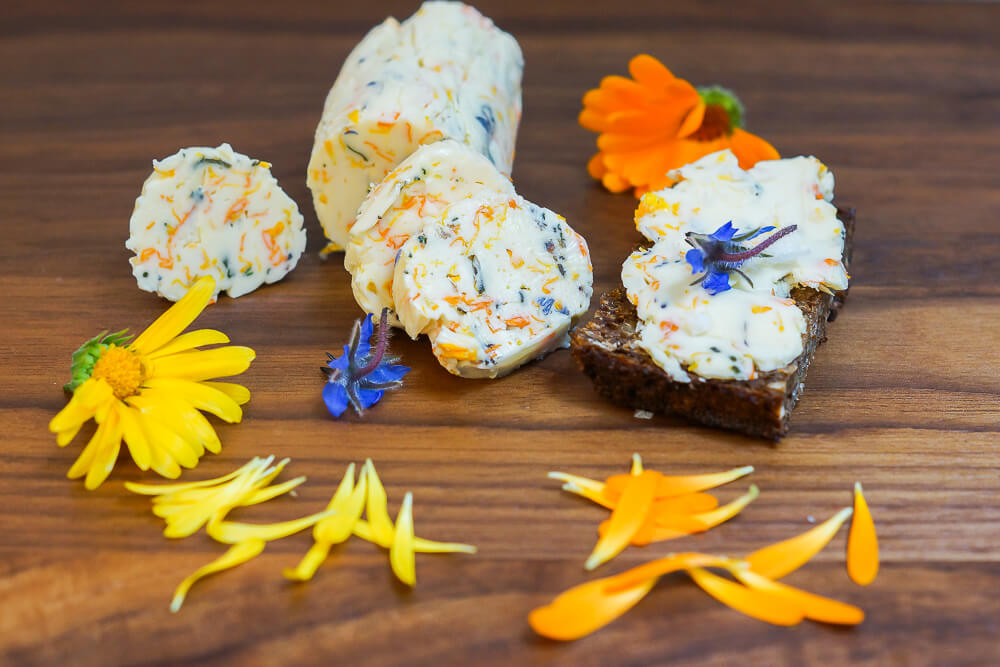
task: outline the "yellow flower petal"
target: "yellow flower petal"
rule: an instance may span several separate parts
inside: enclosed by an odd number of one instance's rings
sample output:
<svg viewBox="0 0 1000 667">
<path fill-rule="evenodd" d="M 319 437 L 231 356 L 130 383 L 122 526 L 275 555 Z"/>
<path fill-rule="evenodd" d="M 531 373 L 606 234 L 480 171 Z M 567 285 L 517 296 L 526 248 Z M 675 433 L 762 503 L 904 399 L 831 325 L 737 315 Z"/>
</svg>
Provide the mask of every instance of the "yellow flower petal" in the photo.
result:
<svg viewBox="0 0 1000 667">
<path fill-rule="evenodd" d="M 372 460 L 368 458 L 365 464 L 365 470 L 367 477 L 367 497 L 366 514 L 376 542 L 387 549 L 392 544 L 394 531 L 392 522 L 388 514 L 387 505 L 387 496 L 384 488 L 377 474 Z"/>
<path fill-rule="evenodd" d="M 284 494 L 290 491 L 306 481 L 306 476 L 301 476 L 279 484 L 265 487 L 255 491 L 241 501 L 240 506 L 249 506 L 259 504 L 266 501 Z"/>
<path fill-rule="evenodd" d="M 119 409 L 119 415 L 122 427 L 123 437 L 133 460 L 141 470 L 148 470 L 152 463 L 152 453 L 147 439 L 140 424 L 140 414 L 128 405 L 122 404 Z"/>
<path fill-rule="evenodd" d="M 113 399 L 113 391 L 109 384 L 99 379 L 90 378 L 78 387 L 67 404 L 49 423 L 49 430 L 55 433 L 64 432 L 73 430 L 78 431 L 82 424 L 94 417 L 99 407 Z M 68 439 L 62 446 L 69 443 Z"/>
<path fill-rule="evenodd" d="M 239 565 L 250 560 L 258 555 L 265 549 L 266 541 L 258 539 L 252 539 L 233 546 L 219 558 L 200 568 L 183 580 L 176 590 L 169 609 L 175 613 L 180 609 L 190 588 L 201 578 Z"/>
<path fill-rule="evenodd" d="M 355 463 L 351 462 L 346 469 L 341 481 L 338 486 L 327 507 L 329 509 L 339 509 L 350 497 L 354 488 L 355 468 Z"/>
<path fill-rule="evenodd" d="M 251 524 L 220 520 L 210 520 L 207 526 L 207 534 L 220 543 L 233 544 L 243 542 L 249 539 L 261 539 L 267 541 L 282 539 L 314 525 L 321 520 L 336 514 L 336 510 L 326 510 L 297 519 L 283 522 L 265 524 Z"/>
<path fill-rule="evenodd" d="M 319 567 L 326 559 L 333 544 L 325 542 L 315 542 L 310 549 L 300 562 L 296 568 L 287 568 L 283 570 L 283 574 L 286 578 L 296 581 L 306 581 L 311 579 Z"/>
<path fill-rule="evenodd" d="M 113 407 L 108 413 L 95 436 L 101 433 L 101 438 L 97 445 L 85 479 L 85 488 L 89 490 L 95 489 L 101 485 L 111 472 L 117 460 L 121 445 L 122 431 L 117 409 Z"/>
<path fill-rule="evenodd" d="M 72 441 L 82 428 L 84 422 L 81 422 L 71 427 L 67 430 L 57 432 L 57 445 L 60 447 L 64 447 Z"/>
<path fill-rule="evenodd" d="M 240 402 L 235 398 L 243 398 L 244 394 L 239 392 L 236 388 L 242 389 L 245 394 L 244 404 L 249 400 L 249 391 L 237 384 L 200 382 L 173 378 L 151 378 L 144 383 L 145 387 L 161 390 L 185 401 L 197 409 L 210 413 L 229 423 L 239 423 L 242 418 L 242 410 L 239 406 Z M 225 392 L 219 387 L 226 387 Z"/>
<path fill-rule="evenodd" d="M 105 418 L 100 424 L 77 459 L 66 474 L 69 479 L 75 479 L 83 476 L 87 474 L 102 447 L 106 446 L 110 427 L 112 426 Z"/>
<path fill-rule="evenodd" d="M 753 571 L 770 579 L 779 579 L 794 571 L 806 563 L 830 541 L 844 522 L 854 511 L 850 508 L 845 508 L 823 523 L 800 535 L 763 548 L 752 553 L 745 558 Z"/>
<path fill-rule="evenodd" d="M 727 606 L 753 618 L 777 625 L 786 626 L 797 625 L 804 617 L 803 611 L 793 602 L 788 599 L 770 592 L 752 589 L 730 581 L 701 568 L 690 568 L 688 573 L 698 586 L 710 595 Z"/>
<path fill-rule="evenodd" d="M 209 350 L 182 352 L 150 361 L 150 376 L 183 379 L 198 381 L 220 377 L 238 375 L 246 370 L 255 357 L 254 349 L 242 346 L 228 346 Z"/>
<path fill-rule="evenodd" d="M 251 393 L 246 387 L 239 384 L 223 382 L 217 382 L 205 381 L 198 384 L 202 386 L 217 390 L 223 393 L 239 405 L 243 405 L 250 401 Z M 204 408 L 198 408 L 211 412 L 224 419 L 226 418 L 210 409 L 206 407 Z M 238 422 L 238 418 L 231 421 Z"/>
<path fill-rule="evenodd" d="M 529 614 L 529 623 L 536 633 L 551 639 L 565 641 L 577 639 L 591 633 L 612 622 L 637 604 L 651 589 L 658 582 L 656 576 L 634 586 L 617 592 L 609 593 L 604 590 L 608 578 L 597 579 L 577 586 L 562 593 L 549 604 L 534 610 Z"/>
<path fill-rule="evenodd" d="M 854 496 L 854 512 L 849 534 L 847 550 L 847 570 L 850 577 L 856 584 L 864 586 L 870 584 L 876 577 L 879 566 L 878 545 L 875 526 L 866 501 L 863 495 L 861 485 L 858 481 L 855 485 Z"/>
<path fill-rule="evenodd" d="M 196 466 L 200 457 L 204 451 L 198 444 L 185 439 L 168 426 L 161 420 L 148 413 L 143 413 L 140 422 L 152 452 L 158 451 L 172 459 L 184 468 L 192 468 Z"/>
<path fill-rule="evenodd" d="M 195 449 L 199 456 L 206 450 L 217 454 L 221 449 L 221 443 L 214 429 L 204 416 L 189 403 L 164 390 L 146 387 L 142 389 L 141 393 L 128 399 L 128 403 L 138 408 L 145 414 L 153 415 L 158 421 L 170 425 L 170 428 L 185 440 L 196 445 Z"/>
<path fill-rule="evenodd" d="M 342 490 L 344 483 L 331 500 L 330 508 L 337 510 L 338 514 L 317 524 L 313 531 L 314 539 L 332 544 L 343 542 L 350 537 L 355 525 L 365 508 L 365 502 L 368 497 L 368 474 L 363 470 L 357 485 L 350 489 L 350 493 L 345 497 Z M 348 472 L 353 478 L 353 468 L 349 468 Z"/>
<path fill-rule="evenodd" d="M 125 482 L 126 489 L 137 494 L 158 496 L 187 490 L 213 486 L 226 482 L 245 472 L 247 468 L 258 465 L 262 459 L 255 457 L 250 461 L 237 469 L 225 475 L 219 477 L 193 482 L 186 482 L 170 484 L 145 484 L 129 482 Z"/>
<path fill-rule="evenodd" d="M 477 553 L 477 548 L 473 545 L 460 543 L 442 542 L 430 540 L 416 536 L 414 538 L 414 551 L 418 553 L 465 553 L 472 554 Z M 365 520 L 358 520 L 355 524 L 353 530 L 353 534 L 361 539 L 377 544 L 370 526 Z"/>
<path fill-rule="evenodd" d="M 644 523 L 651 509 L 660 474 L 652 471 L 646 471 L 636 475 L 631 476 L 611 516 L 607 532 L 598 542 L 585 564 L 586 570 L 592 570 L 621 552 Z"/>
<path fill-rule="evenodd" d="M 752 589 L 769 593 L 788 600 L 802 611 L 806 618 L 821 622 L 845 625 L 855 625 L 864 621 L 864 612 L 855 606 L 811 593 L 773 581 L 752 571 L 735 569 L 732 573 L 741 582 Z"/>
<path fill-rule="evenodd" d="M 162 347 L 147 355 L 148 358 L 153 359 L 181 352 L 208 345 L 226 344 L 230 342 L 229 337 L 223 332 L 211 329 L 203 329 L 181 334 Z"/>
<path fill-rule="evenodd" d="M 148 327 L 128 348 L 141 355 L 149 355 L 168 343 L 177 336 L 195 320 L 209 303 L 215 291 L 215 280 L 207 275 L 199 279 L 191 286 L 186 295 L 179 300 Z"/>
<path fill-rule="evenodd" d="M 414 532 L 412 514 L 412 494 L 407 491 L 398 513 L 390 553 L 390 563 L 393 571 L 399 580 L 412 587 L 416 582 L 414 546 Z"/>
</svg>

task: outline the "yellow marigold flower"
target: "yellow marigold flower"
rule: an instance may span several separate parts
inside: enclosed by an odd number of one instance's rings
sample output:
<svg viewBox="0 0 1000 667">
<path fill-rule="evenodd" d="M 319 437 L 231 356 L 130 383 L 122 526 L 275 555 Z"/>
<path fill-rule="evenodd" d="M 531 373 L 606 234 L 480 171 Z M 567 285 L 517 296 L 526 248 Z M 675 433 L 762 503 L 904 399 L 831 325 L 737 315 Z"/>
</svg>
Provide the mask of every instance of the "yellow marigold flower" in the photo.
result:
<svg viewBox="0 0 1000 667">
<path fill-rule="evenodd" d="M 600 133 L 597 142 L 599 151 L 588 163 L 588 172 L 613 193 L 633 189 L 637 196 L 672 185 L 674 181 L 668 172 L 711 153 L 730 148 L 745 170 L 760 160 L 778 159 L 779 154 L 767 141 L 742 129 L 744 108 L 732 91 L 716 86 L 696 88 L 686 81 L 675 76 L 661 63 L 651 55 L 639 54 L 629 62 L 630 78 L 619 76 L 604 77 L 599 87 L 585 94 L 579 122 L 584 128 Z"/>
<path fill-rule="evenodd" d="M 216 453 L 222 448 L 215 431 L 199 409 L 232 424 L 242 420 L 242 405 L 249 401 L 250 392 L 241 385 L 207 380 L 244 373 L 256 355 L 249 347 L 225 346 L 202 351 L 196 348 L 230 342 L 223 332 L 206 329 L 182 333 L 208 305 L 216 288 L 214 280 L 207 276 L 194 283 L 189 292 L 132 341 L 125 331 L 99 335 L 83 344 L 73 355 L 72 378 L 65 388 L 73 398 L 51 421 L 48 428 L 56 434 L 58 446 L 65 446 L 77 435 L 84 423 L 93 418 L 99 427 L 67 474 L 70 479 L 85 476 L 86 489 L 95 489 L 108 477 L 117 459 L 123 438 L 135 464 L 144 471 L 151 468 L 166 478 L 178 478 L 181 467 L 193 468 L 206 450 Z"/>
</svg>

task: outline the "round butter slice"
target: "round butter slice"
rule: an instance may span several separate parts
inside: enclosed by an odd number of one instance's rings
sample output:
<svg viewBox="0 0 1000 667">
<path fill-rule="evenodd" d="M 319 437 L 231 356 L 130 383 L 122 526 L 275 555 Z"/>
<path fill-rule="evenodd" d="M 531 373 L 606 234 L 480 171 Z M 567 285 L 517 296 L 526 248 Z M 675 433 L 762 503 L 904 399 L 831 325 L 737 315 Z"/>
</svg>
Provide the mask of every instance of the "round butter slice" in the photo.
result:
<svg viewBox="0 0 1000 667">
<path fill-rule="evenodd" d="M 154 170 L 144 184 L 130 220 L 130 236 L 125 245 L 136 254 L 129 260 L 139 287 L 174 301 L 183 297 L 197 277 L 211 275 L 216 281 L 216 296 L 223 290 L 233 298 L 249 293 L 263 284 L 279 281 L 295 267 L 306 245 L 303 218 L 294 202 L 279 186 L 266 163 L 236 152 L 226 143 L 216 148 L 196 147 L 183 149 L 161 161 L 153 161 Z"/>
<path fill-rule="evenodd" d="M 446 208 L 438 222 L 428 225 L 404 244 L 394 270 L 393 295 L 399 317 L 411 337 L 427 333 L 438 361 L 451 373 L 471 378 L 498 377 L 566 342 L 570 325 L 588 309 L 592 292 L 592 268 L 587 244 L 560 216 L 514 195 L 495 194 L 465 199 Z"/>
<path fill-rule="evenodd" d="M 392 289 L 395 259 L 404 243 L 429 223 L 439 219 L 446 207 L 459 201 L 489 192 L 497 192 L 514 196 L 513 184 L 486 157 L 462 143 L 446 140 L 420 148 L 394 170 L 370 192 L 358 211 L 357 219 L 350 229 L 350 240 L 346 248 L 345 267 L 352 275 L 352 289 L 358 305 L 367 312 L 377 315 L 385 308 L 395 311 Z"/>
</svg>

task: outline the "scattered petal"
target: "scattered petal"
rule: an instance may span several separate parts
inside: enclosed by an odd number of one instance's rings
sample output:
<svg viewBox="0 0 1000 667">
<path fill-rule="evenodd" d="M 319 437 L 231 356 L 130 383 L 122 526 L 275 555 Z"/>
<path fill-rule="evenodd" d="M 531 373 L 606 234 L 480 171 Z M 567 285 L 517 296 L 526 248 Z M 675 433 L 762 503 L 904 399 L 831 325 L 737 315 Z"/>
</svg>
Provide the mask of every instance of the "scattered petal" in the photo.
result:
<svg viewBox="0 0 1000 667">
<path fill-rule="evenodd" d="M 660 474 L 652 471 L 645 471 L 630 477 L 612 514 L 606 534 L 600 538 L 592 553 L 585 563 L 586 569 L 592 570 L 621 552 L 644 523 L 651 509 Z"/>
<path fill-rule="evenodd" d="M 412 494 L 408 491 L 405 495 L 397 517 L 390 553 L 390 563 L 393 571 L 399 580 L 412 587 L 416 582 L 414 548 L 414 532 L 412 514 Z"/>
<path fill-rule="evenodd" d="M 805 617 L 815 621 L 845 625 L 855 625 L 864 621 L 864 612 L 856 606 L 814 594 L 773 581 L 748 569 L 733 569 L 732 574 L 745 585 L 755 590 L 766 592 L 784 598 L 802 610 Z"/>
<path fill-rule="evenodd" d="M 751 570 L 773 580 L 779 579 L 801 567 L 826 546 L 853 511 L 851 508 L 845 508 L 823 523 L 797 536 L 763 548 L 752 553 L 745 558 Z"/>
<path fill-rule="evenodd" d="M 263 550 L 266 544 L 265 540 L 251 539 L 233 546 L 219 558 L 200 568 L 183 580 L 176 590 L 169 609 L 175 613 L 180 609 L 190 588 L 201 578 L 239 565 L 259 555 Z"/>
<path fill-rule="evenodd" d="M 641 600 L 657 582 L 657 578 L 653 577 L 628 588 L 612 593 L 604 592 L 608 578 L 597 579 L 572 588 L 559 595 L 550 604 L 533 610 L 529 616 L 529 623 L 536 633 L 551 639 L 566 641 L 577 639 L 598 630 L 621 616 Z"/>
<path fill-rule="evenodd" d="M 700 588 L 722 603 L 746 615 L 759 620 L 777 625 L 786 626 L 797 625 L 804 617 L 804 613 L 796 604 L 787 597 L 770 592 L 750 588 L 730 581 L 701 568 L 692 568 L 686 571 Z"/>
<path fill-rule="evenodd" d="M 866 501 L 863 495 L 860 481 L 854 485 L 854 512 L 849 534 L 847 550 L 847 570 L 850 577 L 856 584 L 864 586 L 869 584 L 875 579 L 879 567 L 878 544 L 874 523 Z"/>
<path fill-rule="evenodd" d="M 217 541 L 226 544 L 235 544 L 252 539 L 260 539 L 266 541 L 271 541 L 287 537 L 312 526 L 321 520 L 336 514 L 335 510 L 324 511 L 293 520 L 278 523 L 264 524 L 252 524 L 219 520 L 210 520 L 207 526 L 207 534 Z"/>
<path fill-rule="evenodd" d="M 689 494 L 722 486 L 750 473 L 754 470 L 753 466 L 746 466 L 723 472 L 698 475 L 682 476 L 675 476 L 661 475 L 655 494 L 657 499 Z M 604 492 L 610 499 L 615 500 L 628 480 L 628 475 L 615 475 L 608 478 L 605 483 Z"/>
<path fill-rule="evenodd" d="M 367 498 L 366 515 L 376 541 L 379 545 L 387 548 L 391 546 L 394 532 L 393 525 L 388 513 L 386 492 L 378 476 L 373 463 L 369 457 L 365 464 L 365 470 L 367 477 Z"/>
</svg>

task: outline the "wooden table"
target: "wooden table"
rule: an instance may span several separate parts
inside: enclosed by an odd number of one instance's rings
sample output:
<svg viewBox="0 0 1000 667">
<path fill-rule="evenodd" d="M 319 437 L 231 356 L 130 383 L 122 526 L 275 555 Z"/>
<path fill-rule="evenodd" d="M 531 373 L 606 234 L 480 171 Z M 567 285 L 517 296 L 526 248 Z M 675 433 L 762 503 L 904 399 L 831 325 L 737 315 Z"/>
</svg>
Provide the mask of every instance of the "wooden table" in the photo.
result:
<svg viewBox="0 0 1000 667">
<path fill-rule="evenodd" d="M 789 437 L 777 446 L 660 417 L 646 421 L 600 400 L 564 350 L 497 382 L 451 378 L 435 362 L 426 343 L 396 336 L 392 346 L 413 369 L 404 390 L 391 394 L 365 418 L 330 419 L 320 399 L 324 354 L 341 346 L 358 311 L 340 261 L 320 262 L 321 235 L 304 181 L 309 151 L 324 96 L 349 49 L 384 15 L 407 16 L 412 3 L 122 3 L 98 7 L 64 0 L 5 8 L 0 30 L 0 425 L 0 664 L 707 664 L 985 664 L 1000 661 L 1000 509 L 997 504 L 1000 397 L 1000 249 L 998 5 L 918 3 L 709 3 L 488 2 L 480 8 L 521 41 L 527 64 L 515 179 L 522 195 L 562 213 L 591 242 L 598 292 L 611 288 L 636 235 L 631 224 L 634 198 L 604 193 L 584 172 L 594 138 L 575 124 L 582 94 L 606 74 L 623 72 L 630 55 L 647 50 L 696 84 L 721 83 L 739 92 L 749 111 L 750 128 L 771 140 L 784 155 L 816 154 L 836 171 L 838 199 L 857 207 L 859 220 L 851 297 L 814 364 Z M 298 493 L 242 512 L 249 521 L 283 520 L 315 511 L 327 501 L 347 462 L 374 458 L 384 478 L 393 515 L 406 490 L 414 492 L 417 534 L 479 545 L 477 556 L 419 556 L 416 590 L 395 584 L 384 551 L 357 539 L 336 551 L 309 585 L 292 585 L 281 576 L 311 545 L 309 532 L 271 544 L 261 558 L 196 585 L 180 614 L 167 611 L 172 591 L 181 578 L 224 551 L 204 535 L 168 542 L 145 500 L 123 490 L 126 480 L 156 481 L 124 458 L 96 493 L 64 477 L 82 444 L 59 449 L 45 425 L 63 404 L 70 352 L 102 328 L 144 327 L 168 304 L 134 285 L 123 245 L 133 204 L 154 157 L 222 141 L 274 164 L 274 173 L 305 214 L 311 248 L 289 279 L 237 300 L 223 299 L 198 320 L 257 350 L 258 358 L 243 379 L 254 392 L 242 425 L 217 425 L 225 447 L 183 478 L 218 476 L 257 454 L 291 457 L 286 476 L 308 475 Z M 526 623 L 527 612 L 588 577 L 582 567 L 605 511 L 563 493 L 545 472 L 563 470 L 600 478 L 625 470 L 634 451 L 654 469 L 685 474 L 753 464 L 761 495 L 740 517 L 703 535 L 627 551 L 601 571 L 610 574 L 678 549 L 739 554 L 799 532 L 848 503 L 854 480 L 863 481 L 879 529 L 883 567 L 874 585 L 859 589 L 844 575 L 844 534 L 788 582 L 863 606 L 868 620 L 850 630 L 805 623 L 793 629 L 771 627 L 724 608 L 681 577 L 666 580 L 620 621 L 581 641 L 561 645 L 535 636 Z M 748 485 L 742 482 L 719 491 L 727 501 Z"/>
</svg>

